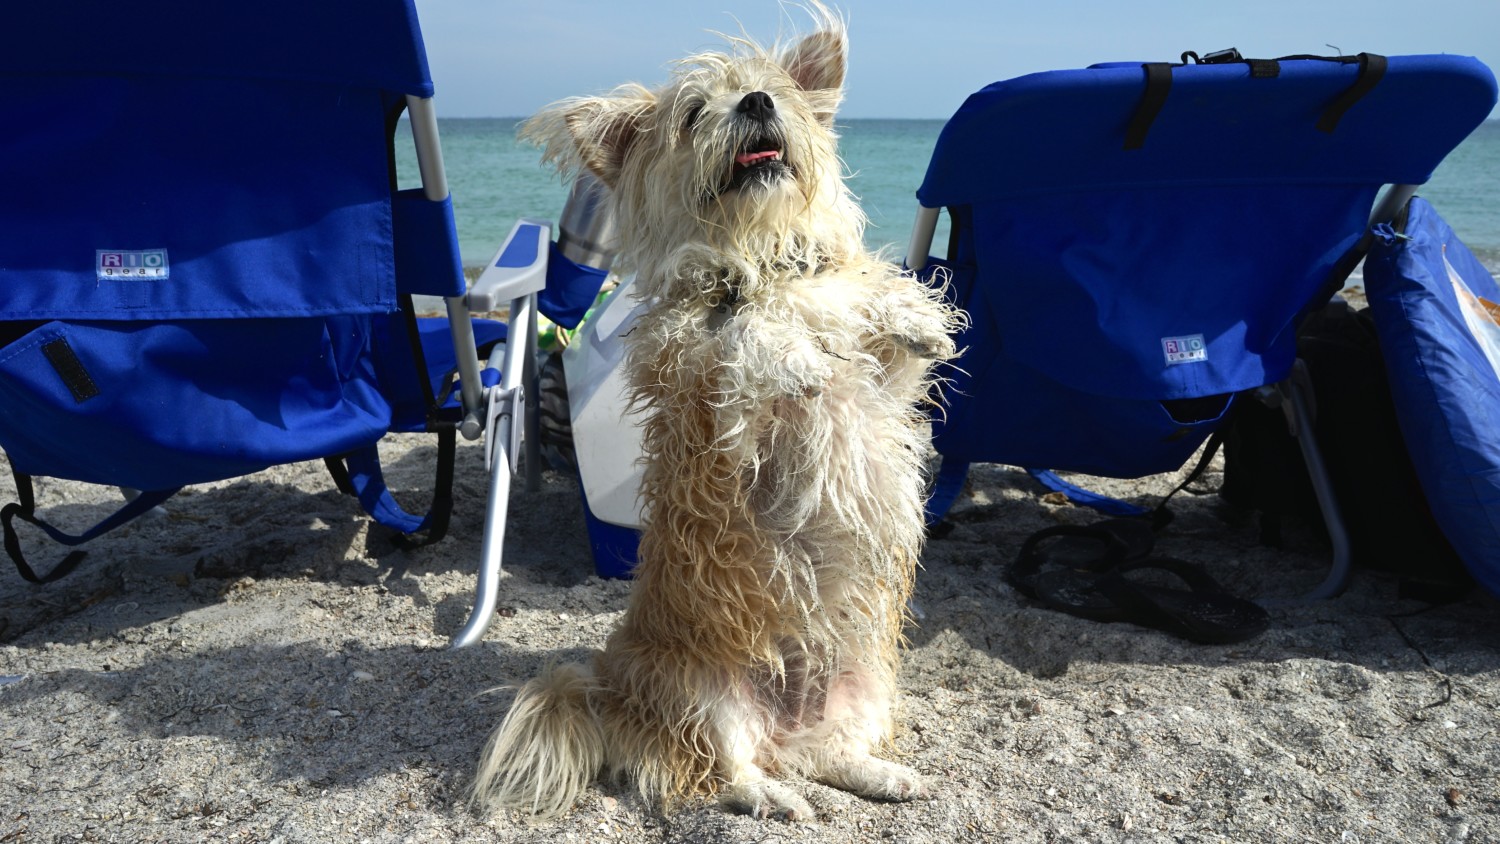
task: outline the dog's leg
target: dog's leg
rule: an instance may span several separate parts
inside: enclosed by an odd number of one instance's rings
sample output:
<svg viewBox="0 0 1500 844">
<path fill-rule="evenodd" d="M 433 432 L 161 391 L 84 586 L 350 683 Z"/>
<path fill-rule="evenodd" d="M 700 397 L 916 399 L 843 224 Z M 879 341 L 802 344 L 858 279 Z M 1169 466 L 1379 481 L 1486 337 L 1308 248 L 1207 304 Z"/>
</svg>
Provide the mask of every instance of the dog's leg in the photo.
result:
<svg viewBox="0 0 1500 844">
<path fill-rule="evenodd" d="M 725 382 L 720 385 L 723 394 L 750 401 L 767 400 L 783 397 L 814 397 L 822 392 L 833 373 L 831 354 L 817 347 L 807 331 L 763 318 L 739 318 L 724 327 L 724 366 L 720 368 Z"/>
<path fill-rule="evenodd" d="M 901 801 L 925 798 L 929 790 L 918 773 L 911 768 L 874 757 L 872 750 L 887 740 L 891 730 L 892 684 L 861 667 L 841 673 L 834 681 L 829 691 L 824 722 L 800 738 L 805 742 L 803 766 L 809 777 L 825 784 L 871 799 Z"/>
<path fill-rule="evenodd" d="M 890 278 L 891 287 L 877 294 L 871 310 L 871 319 L 876 327 L 875 344 L 891 343 L 921 360 L 946 360 L 955 357 L 956 349 L 952 334 L 963 327 L 964 319 L 961 313 L 948 306 L 931 290 L 908 276 Z"/>
<path fill-rule="evenodd" d="M 746 814 L 758 819 L 773 818 L 790 821 L 811 821 L 815 816 L 813 809 L 795 790 L 768 777 L 755 760 L 765 742 L 765 713 L 758 710 L 752 693 L 747 689 L 745 698 L 722 704 L 717 715 L 719 739 L 726 783 L 720 797 L 721 805 L 730 810 Z"/>
<path fill-rule="evenodd" d="M 809 803 L 792 789 L 782 783 L 768 778 L 757 767 L 754 771 L 755 776 L 727 786 L 721 795 L 720 802 L 727 809 L 759 819 L 772 818 L 790 821 L 809 821 L 815 819 L 815 813 Z"/>
</svg>

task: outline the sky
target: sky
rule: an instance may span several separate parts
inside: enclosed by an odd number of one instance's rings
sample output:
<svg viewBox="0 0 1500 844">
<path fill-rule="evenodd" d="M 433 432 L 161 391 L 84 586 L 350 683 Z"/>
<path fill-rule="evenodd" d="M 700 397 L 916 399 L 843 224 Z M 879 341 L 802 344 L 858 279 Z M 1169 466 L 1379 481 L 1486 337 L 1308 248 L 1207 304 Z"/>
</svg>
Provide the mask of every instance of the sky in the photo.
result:
<svg viewBox="0 0 1500 844">
<path fill-rule="evenodd" d="M 847 0 L 834 4 L 848 22 L 851 46 L 843 118 L 946 118 L 974 91 L 991 82 L 1038 71 L 1079 67 L 1102 61 L 1175 61 L 1187 49 L 1202 54 L 1232 46 L 1254 59 L 1301 53 L 1333 55 L 1365 51 L 1385 54 L 1450 53 L 1475 56 L 1500 73 L 1500 0 L 1025 0 Z M 437 93 L 436 110 L 443 117 L 522 117 L 561 97 L 601 93 L 628 81 L 654 86 L 669 77 L 672 60 L 723 43 L 714 32 L 746 32 L 762 43 L 808 30 L 810 17 L 798 6 L 765 0 L 416 0 Z"/>
</svg>

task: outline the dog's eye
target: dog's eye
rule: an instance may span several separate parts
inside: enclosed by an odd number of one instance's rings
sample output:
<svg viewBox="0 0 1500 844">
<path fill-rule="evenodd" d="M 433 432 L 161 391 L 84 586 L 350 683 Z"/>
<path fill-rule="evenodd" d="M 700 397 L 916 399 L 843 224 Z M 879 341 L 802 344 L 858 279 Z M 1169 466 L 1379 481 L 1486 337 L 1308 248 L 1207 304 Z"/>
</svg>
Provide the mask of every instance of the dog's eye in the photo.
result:
<svg viewBox="0 0 1500 844">
<path fill-rule="evenodd" d="M 689 131 L 693 129 L 703 109 L 703 104 L 695 104 L 687 112 L 683 125 L 683 131 Z"/>
</svg>

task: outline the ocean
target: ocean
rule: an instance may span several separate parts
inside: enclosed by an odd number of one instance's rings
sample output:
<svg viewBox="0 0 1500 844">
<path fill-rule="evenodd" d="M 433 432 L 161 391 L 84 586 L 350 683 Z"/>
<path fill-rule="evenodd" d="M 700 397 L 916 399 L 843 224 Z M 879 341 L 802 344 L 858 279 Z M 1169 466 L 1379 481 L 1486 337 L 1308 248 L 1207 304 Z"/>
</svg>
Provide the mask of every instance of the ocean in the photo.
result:
<svg viewBox="0 0 1500 844">
<path fill-rule="evenodd" d="M 479 267 L 491 258 L 515 219 L 526 216 L 557 220 L 567 193 L 567 185 L 541 165 L 539 151 L 516 140 L 517 118 L 485 118 L 477 119 L 441 119 L 439 127 L 465 264 Z M 851 174 L 850 183 L 869 219 L 865 241 L 873 248 L 890 247 L 893 258 L 903 257 L 916 212 L 915 190 L 921 181 L 943 121 L 866 119 L 840 122 L 841 152 Z M 1500 119 L 1483 124 L 1442 163 L 1420 194 L 1428 198 L 1491 272 L 1500 275 Z M 403 188 L 418 185 L 414 155 L 409 144 L 398 143 L 398 173 Z"/>
</svg>

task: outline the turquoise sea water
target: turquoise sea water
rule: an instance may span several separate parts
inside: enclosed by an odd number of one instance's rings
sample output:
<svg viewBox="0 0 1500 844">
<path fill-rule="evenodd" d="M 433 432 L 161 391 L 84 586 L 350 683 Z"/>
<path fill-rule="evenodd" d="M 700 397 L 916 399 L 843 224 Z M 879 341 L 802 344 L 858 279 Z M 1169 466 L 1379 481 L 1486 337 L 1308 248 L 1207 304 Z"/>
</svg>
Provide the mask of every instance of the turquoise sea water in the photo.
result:
<svg viewBox="0 0 1500 844">
<path fill-rule="evenodd" d="M 516 119 L 440 119 L 440 130 L 465 264 L 480 265 L 489 260 L 516 218 L 527 215 L 557 220 L 568 187 L 541 165 L 538 151 L 515 140 Z M 840 123 L 841 152 L 851 174 L 850 183 L 870 220 L 865 239 L 873 249 L 891 245 L 895 259 L 904 255 L 916 211 L 915 191 L 922 178 L 943 120 L 852 120 Z M 1490 270 L 1500 275 L 1500 121 L 1487 121 L 1448 157 L 1420 193 L 1431 201 Z M 414 157 L 409 144 L 398 142 L 398 167 L 403 188 L 417 185 Z"/>
</svg>

